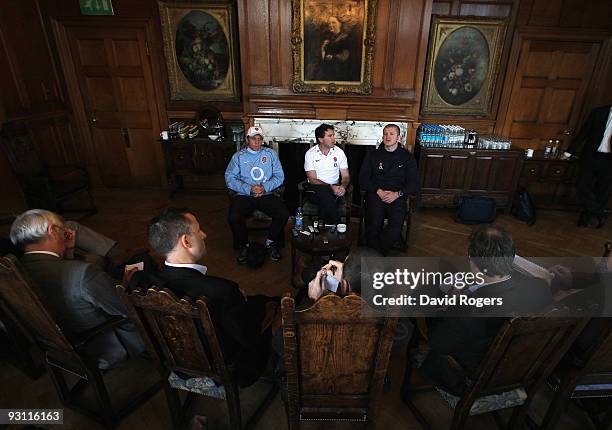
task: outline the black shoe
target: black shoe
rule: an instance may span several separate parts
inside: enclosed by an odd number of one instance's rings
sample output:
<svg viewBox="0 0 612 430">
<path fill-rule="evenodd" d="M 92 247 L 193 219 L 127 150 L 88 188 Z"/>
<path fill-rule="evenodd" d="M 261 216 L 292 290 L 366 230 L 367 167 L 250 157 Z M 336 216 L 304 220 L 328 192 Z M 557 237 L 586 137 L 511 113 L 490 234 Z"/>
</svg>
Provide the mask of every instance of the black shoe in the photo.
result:
<svg viewBox="0 0 612 430">
<path fill-rule="evenodd" d="M 607 221 L 608 215 L 607 213 L 604 213 L 597 216 L 597 223 L 596 228 L 598 229 L 603 227 Z"/>
<path fill-rule="evenodd" d="M 247 259 L 248 247 L 249 246 L 245 245 L 241 247 L 238 253 L 237 259 L 238 263 L 243 265 L 247 263 Z"/>
<path fill-rule="evenodd" d="M 583 211 L 582 211 L 579 216 L 578 220 L 576 224 L 579 227 L 588 227 L 589 221 L 590 221 L 590 217 L 587 212 Z"/>
<path fill-rule="evenodd" d="M 275 243 L 271 243 L 269 247 L 270 259 L 273 261 L 280 261 L 282 257 L 281 254 L 280 250 L 277 244 Z"/>
</svg>

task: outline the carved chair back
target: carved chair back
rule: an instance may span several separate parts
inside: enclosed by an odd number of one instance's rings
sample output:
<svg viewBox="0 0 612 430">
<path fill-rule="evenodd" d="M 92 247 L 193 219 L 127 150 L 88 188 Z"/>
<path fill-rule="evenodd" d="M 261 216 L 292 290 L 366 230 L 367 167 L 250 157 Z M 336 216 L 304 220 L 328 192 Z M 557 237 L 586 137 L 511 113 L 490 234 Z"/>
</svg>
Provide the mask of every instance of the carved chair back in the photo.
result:
<svg viewBox="0 0 612 430">
<path fill-rule="evenodd" d="M 116 286 L 128 310 L 130 318 L 138 328 L 149 351 L 160 364 L 169 371 L 177 371 L 195 377 L 206 377 L 222 379 L 226 371 L 226 367 L 206 303 L 206 299 L 202 297 L 194 303 L 187 299 L 178 299 L 170 290 L 150 288 L 145 291 L 139 290 L 127 293 L 123 286 Z M 203 336 L 199 336 L 202 329 Z M 206 342 L 201 341 L 204 336 Z"/>
<path fill-rule="evenodd" d="M 299 425 L 299 421 L 305 419 L 317 419 L 370 421 L 376 396 L 381 391 L 388 364 L 397 318 L 364 317 L 361 310 L 365 303 L 361 297 L 352 294 L 343 298 L 332 294 L 320 298 L 311 308 L 296 311 L 294 300 L 288 297 L 282 299 L 284 351 L 287 379 L 288 414 L 291 428 Z"/>
</svg>

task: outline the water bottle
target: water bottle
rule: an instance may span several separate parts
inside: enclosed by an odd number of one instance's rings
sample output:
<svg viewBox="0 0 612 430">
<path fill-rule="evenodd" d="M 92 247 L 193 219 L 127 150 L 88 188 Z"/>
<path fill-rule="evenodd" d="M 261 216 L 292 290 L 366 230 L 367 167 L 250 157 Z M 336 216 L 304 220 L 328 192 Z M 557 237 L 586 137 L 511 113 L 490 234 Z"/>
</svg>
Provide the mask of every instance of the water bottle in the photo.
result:
<svg viewBox="0 0 612 430">
<path fill-rule="evenodd" d="M 551 155 L 556 158 L 557 157 L 558 157 L 560 149 L 560 140 L 555 140 Z"/>
<path fill-rule="evenodd" d="M 550 157 L 552 149 L 553 143 L 553 141 L 551 140 L 549 140 L 547 145 L 546 145 L 544 153 L 544 157 L 546 158 Z"/>
<path fill-rule="evenodd" d="M 296 211 L 295 220 L 295 229 L 299 231 L 301 231 L 303 227 L 303 217 L 302 208 L 300 207 L 298 207 Z"/>
</svg>

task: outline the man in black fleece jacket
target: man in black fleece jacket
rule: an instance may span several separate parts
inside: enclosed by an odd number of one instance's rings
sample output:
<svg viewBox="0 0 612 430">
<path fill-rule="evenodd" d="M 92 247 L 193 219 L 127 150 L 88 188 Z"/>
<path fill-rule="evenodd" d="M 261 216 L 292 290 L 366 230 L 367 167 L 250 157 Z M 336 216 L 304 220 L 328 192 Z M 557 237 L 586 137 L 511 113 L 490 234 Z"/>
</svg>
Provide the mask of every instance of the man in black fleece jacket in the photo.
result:
<svg viewBox="0 0 612 430">
<path fill-rule="evenodd" d="M 402 226 L 406 213 L 406 199 L 408 195 L 416 194 L 419 189 L 418 169 L 413 155 L 400 145 L 400 128 L 395 124 L 389 124 L 384 127 L 382 144 L 375 150 L 367 154 L 360 171 L 360 189 L 366 191 L 366 205 L 365 212 L 367 245 L 386 255 L 396 241 L 400 238 Z M 389 218 L 387 228 L 383 230 L 383 226 L 385 217 Z"/>
</svg>

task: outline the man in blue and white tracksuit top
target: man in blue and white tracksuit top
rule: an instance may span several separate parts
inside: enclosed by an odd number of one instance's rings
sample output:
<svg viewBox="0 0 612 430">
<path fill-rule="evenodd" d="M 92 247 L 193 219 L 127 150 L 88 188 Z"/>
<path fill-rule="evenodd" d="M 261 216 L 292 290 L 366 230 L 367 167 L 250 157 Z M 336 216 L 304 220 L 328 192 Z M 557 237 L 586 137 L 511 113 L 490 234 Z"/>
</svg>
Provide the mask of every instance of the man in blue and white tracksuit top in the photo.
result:
<svg viewBox="0 0 612 430">
<path fill-rule="evenodd" d="M 282 199 L 272 193 L 284 183 L 284 173 L 276 151 L 269 148 L 263 147 L 263 132 L 261 127 L 256 126 L 248 128 L 247 137 L 247 147 L 234 154 L 225 172 L 225 180 L 228 188 L 236 193 L 231 200 L 228 220 L 234 236 L 234 243 L 239 249 L 238 262 L 242 264 L 246 263 L 247 257 L 248 233 L 246 225 L 246 220 L 256 208 L 272 218 L 272 222 L 269 229 L 266 244 L 270 251 L 270 258 L 275 261 L 280 260 L 281 256 L 278 244 L 284 233 L 284 228 L 290 215 Z"/>
</svg>

